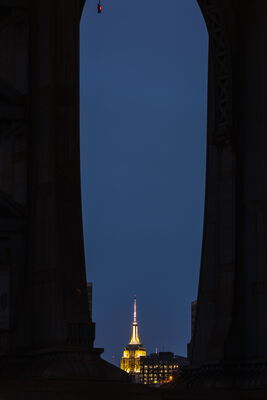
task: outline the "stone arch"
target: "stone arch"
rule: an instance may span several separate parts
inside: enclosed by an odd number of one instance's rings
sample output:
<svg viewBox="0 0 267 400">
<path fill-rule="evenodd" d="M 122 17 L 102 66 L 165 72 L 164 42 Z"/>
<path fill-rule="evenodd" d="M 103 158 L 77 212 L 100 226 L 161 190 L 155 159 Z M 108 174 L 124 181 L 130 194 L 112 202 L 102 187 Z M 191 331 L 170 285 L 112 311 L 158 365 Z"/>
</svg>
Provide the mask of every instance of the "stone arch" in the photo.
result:
<svg viewBox="0 0 267 400">
<path fill-rule="evenodd" d="M 207 146 L 207 178 L 205 216 L 205 224 L 203 238 L 203 247 L 198 302 L 198 318 L 195 335 L 192 341 L 191 350 L 192 363 L 205 363 L 223 358 L 223 348 L 227 338 L 232 318 L 235 265 L 235 245 L 234 241 L 235 221 L 234 215 L 235 191 L 235 158 L 234 139 L 232 123 L 233 117 L 232 99 L 233 95 L 232 70 L 232 46 L 234 35 L 232 31 L 232 11 L 227 1 L 213 0 L 197 0 L 199 5 L 209 33 L 209 91 Z M 228 276 L 230 268 L 231 279 L 216 291 L 217 282 L 220 274 Z M 222 295 L 225 290 L 229 293 L 227 305 L 221 303 Z M 214 229 L 217 233 L 214 240 Z M 220 320 L 216 315 L 221 315 Z M 218 214 L 215 209 L 219 209 Z M 210 261 L 212 257 L 215 261 Z"/>
</svg>

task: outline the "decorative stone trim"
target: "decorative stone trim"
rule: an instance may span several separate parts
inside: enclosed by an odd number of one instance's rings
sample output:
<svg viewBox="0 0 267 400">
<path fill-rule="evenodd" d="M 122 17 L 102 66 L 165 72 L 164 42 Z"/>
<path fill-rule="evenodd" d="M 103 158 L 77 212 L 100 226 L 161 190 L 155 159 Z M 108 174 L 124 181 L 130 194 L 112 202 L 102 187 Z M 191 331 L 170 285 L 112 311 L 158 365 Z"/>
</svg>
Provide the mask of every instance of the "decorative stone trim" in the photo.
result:
<svg viewBox="0 0 267 400">
<path fill-rule="evenodd" d="M 215 87 L 215 129 L 213 133 L 213 140 L 218 145 L 222 145 L 232 143 L 233 139 L 232 134 L 232 67 L 230 43 L 224 17 L 219 2 L 212 0 L 198 0 L 201 9 L 205 20 L 209 34 L 211 55 L 215 73 L 215 79 L 214 83 Z"/>
</svg>

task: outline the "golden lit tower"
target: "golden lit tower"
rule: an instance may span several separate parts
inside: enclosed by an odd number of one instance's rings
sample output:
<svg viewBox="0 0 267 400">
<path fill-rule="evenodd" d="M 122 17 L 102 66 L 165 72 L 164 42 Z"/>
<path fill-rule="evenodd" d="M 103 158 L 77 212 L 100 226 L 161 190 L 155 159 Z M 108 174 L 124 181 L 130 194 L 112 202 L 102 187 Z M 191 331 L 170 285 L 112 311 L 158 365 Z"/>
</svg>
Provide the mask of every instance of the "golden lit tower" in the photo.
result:
<svg viewBox="0 0 267 400">
<path fill-rule="evenodd" d="M 132 375 L 138 375 L 140 372 L 140 356 L 146 356 L 146 350 L 141 343 L 139 338 L 138 331 L 137 313 L 136 308 L 136 298 L 134 298 L 134 308 L 132 328 L 132 332 L 130 341 L 128 345 L 124 349 L 120 364 L 120 368 Z"/>
</svg>

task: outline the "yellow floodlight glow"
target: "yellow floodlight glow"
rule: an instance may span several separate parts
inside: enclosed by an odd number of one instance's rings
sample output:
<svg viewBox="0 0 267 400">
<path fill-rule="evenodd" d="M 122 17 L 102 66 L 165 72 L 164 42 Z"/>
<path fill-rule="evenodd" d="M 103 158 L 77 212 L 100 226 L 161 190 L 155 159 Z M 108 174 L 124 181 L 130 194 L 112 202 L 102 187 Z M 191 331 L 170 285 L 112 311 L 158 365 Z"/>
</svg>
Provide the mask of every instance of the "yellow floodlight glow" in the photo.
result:
<svg viewBox="0 0 267 400">
<path fill-rule="evenodd" d="M 134 298 L 134 308 L 132 328 L 131 338 L 129 343 L 124 349 L 120 364 L 120 368 L 132 375 L 136 375 L 140 373 L 140 357 L 146 356 L 146 349 L 142 345 L 139 336 L 138 331 L 138 327 L 136 307 L 136 298 Z"/>
</svg>

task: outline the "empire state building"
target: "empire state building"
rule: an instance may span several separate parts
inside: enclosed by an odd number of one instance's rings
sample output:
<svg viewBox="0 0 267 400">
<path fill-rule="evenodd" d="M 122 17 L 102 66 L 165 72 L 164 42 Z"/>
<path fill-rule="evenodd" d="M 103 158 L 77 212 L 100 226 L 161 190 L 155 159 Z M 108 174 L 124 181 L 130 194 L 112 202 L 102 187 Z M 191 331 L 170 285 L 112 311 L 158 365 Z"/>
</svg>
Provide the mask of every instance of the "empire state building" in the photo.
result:
<svg viewBox="0 0 267 400">
<path fill-rule="evenodd" d="M 131 375 L 138 375 L 140 372 L 140 356 L 146 356 L 146 350 L 143 346 L 140 340 L 138 332 L 137 312 L 136 309 L 136 297 L 134 300 L 134 308 L 132 328 L 132 332 L 130 341 L 128 345 L 124 349 L 120 364 L 120 368 L 122 369 Z"/>
</svg>

